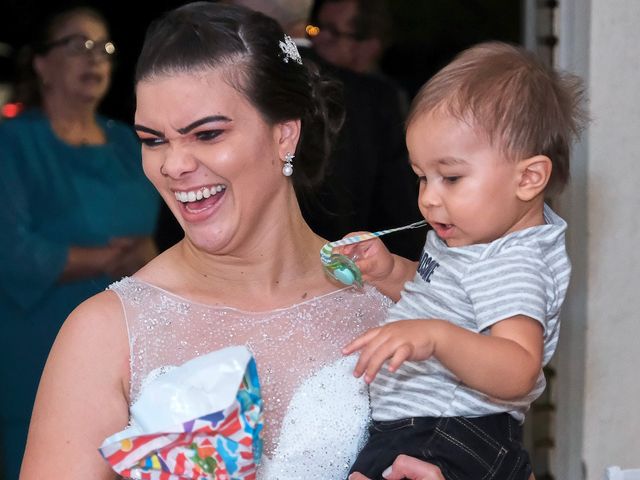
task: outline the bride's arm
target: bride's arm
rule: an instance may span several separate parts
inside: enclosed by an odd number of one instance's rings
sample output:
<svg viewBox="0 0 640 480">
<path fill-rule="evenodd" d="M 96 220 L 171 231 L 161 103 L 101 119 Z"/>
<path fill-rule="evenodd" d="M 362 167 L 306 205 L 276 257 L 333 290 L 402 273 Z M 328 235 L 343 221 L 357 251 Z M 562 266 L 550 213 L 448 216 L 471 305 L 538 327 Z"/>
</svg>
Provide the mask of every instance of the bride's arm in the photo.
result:
<svg viewBox="0 0 640 480">
<path fill-rule="evenodd" d="M 126 427 L 128 420 L 129 349 L 126 328 L 120 303 L 114 292 L 103 292 L 80 305 L 68 318 L 61 329 L 52 348 L 41 379 L 36 399 L 20 476 L 20 480 L 36 480 L 47 478 L 110 480 L 116 477 L 98 452 L 98 448 L 106 437 Z"/>
</svg>

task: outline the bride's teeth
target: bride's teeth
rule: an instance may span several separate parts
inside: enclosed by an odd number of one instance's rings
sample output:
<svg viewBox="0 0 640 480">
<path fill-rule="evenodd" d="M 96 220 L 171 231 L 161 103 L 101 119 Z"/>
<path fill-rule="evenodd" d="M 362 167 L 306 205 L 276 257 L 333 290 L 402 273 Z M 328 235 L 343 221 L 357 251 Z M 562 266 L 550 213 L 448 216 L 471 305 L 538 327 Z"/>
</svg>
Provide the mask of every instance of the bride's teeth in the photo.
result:
<svg viewBox="0 0 640 480">
<path fill-rule="evenodd" d="M 208 198 L 217 193 L 221 192 L 227 188 L 223 185 L 217 185 L 209 188 L 204 187 L 196 191 L 191 191 L 187 192 L 183 191 L 174 193 L 176 199 L 183 203 L 193 202 L 201 200 L 204 198 Z"/>
</svg>

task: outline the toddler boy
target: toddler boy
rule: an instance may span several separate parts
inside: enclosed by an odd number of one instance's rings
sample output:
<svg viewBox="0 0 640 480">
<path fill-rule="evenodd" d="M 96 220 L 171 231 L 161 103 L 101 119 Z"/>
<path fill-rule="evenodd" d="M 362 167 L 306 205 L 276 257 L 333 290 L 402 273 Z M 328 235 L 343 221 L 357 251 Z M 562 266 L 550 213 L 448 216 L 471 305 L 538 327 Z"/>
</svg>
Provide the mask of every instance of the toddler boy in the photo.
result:
<svg viewBox="0 0 640 480">
<path fill-rule="evenodd" d="M 379 239 L 340 248 L 343 254 L 355 255 L 364 278 L 397 302 L 389 311 L 385 325 L 367 332 L 343 349 L 345 354 L 361 351 L 355 374 L 370 383 L 373 424 L 370 439 L 351 469 L 377 480 L 399 454 L 406 454 L 439 466 L 446 479 L 529 479 L 532 469 L 522 442 L 522 422 L 529 406 L 546 388 L 542 367 L 550 361 L 558 341 L 560 311 L 569 282 L 570 266 L 565 247 L 565 223 L 545 202 L 545 194 L 560 190 L 568 181 L 570 145 L 585 117 L 581 109 L 582 91 L 578 78 L 548 69 L 532 54 L 520 48 L 497 42 L 480 44 L 463 52 L 424 86 L 414 100 L 407 123 L 407 141 L 412 167 L 420 181 L 418 205 L 431 228 L 419 263 L 390 254 Z"/>
</svg>

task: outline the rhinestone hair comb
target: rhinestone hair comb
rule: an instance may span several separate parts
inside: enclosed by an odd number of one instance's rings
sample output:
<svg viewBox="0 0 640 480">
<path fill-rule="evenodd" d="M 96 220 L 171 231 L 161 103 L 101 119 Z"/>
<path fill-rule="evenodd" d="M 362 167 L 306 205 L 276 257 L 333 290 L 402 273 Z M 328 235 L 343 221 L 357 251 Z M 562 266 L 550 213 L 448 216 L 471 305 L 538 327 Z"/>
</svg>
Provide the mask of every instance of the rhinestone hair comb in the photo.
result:
<svg viewBox="0 0 640 480">
<path fill-rule="evenodd" d="M 302 66 L 302 59 L 295 43 L 291 37 L 285 34 L 284 37 L 284 41 L 279 41 L 279 46 L 283 53 L 283 59 L 286 64 L 291 60 L 296 62 Z"/>
</svg>

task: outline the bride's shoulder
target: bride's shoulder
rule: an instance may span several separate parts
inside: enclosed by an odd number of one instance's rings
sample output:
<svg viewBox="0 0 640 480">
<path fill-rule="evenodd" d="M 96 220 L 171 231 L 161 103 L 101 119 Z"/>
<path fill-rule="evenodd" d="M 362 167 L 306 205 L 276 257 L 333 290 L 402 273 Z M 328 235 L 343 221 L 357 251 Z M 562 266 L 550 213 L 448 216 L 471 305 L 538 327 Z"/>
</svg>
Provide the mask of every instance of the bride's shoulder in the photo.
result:
<svg viewBox="0 0 640 480">
<path fill-rule="evenodd" d="M 365 326 L 375 326 L 382 322 L 389 307 L 393 304 L 392 300 L 381 293 L 371 285 L 365 284 L 362 288 L 358 289 L 353 287 L 348 287 L 334 292 L 326 297 L 326 300 L 320 308 L 332 312 L 332 315 L 342 318 L 355 319 L 366 319 Z"/>
<path fill-rule="evenodd" d="M 86 372 L 90 372 L 111 385 L 117 385 L 119 392 L 126 391 L 119 387 L 127 384 L 128 378 L 129 341 L 123 312 L 117 297 L 113 292 L 105 291 L 91 297 L 83 302 L 74 309 L 64 322 L 56 338 L 47 361 L 45 372 L 49 376 L 53 375 L 60 382 L 80 382 Z M 90 382 L 91 389 L 99 388 Z M 83 367 L 74 367 L 80 363 Z"/>
<path fill-rule="evenodd" d="M 64 323 L 59 336 L 75 338 L 81 343 L 85 344 L 95 342 L 100 344 L 100 338 L 109 340 L 112 345 L 120 339 L 127 340 L 125 320 L 119 297 L 112 291 L 107 290 L 99 293 L 82 302 L 73 310 Z"/>
<path fill-rule="evenodd" d="M 68 320 L 72 320 L 80 318 L 87 322 L 97 322 L 104 321 L 108 319 L 112 319 L 117 316 L 122 316 L 122 312 L 120 307 L 120 303 L 117 296 L 111 290 L 106 290 L 96 294 L 79 304 L 70 314 Z"/>
<path fill-rule="evenodd" d="M 382 293 L 373 286 L 365 283 L 361 289 L 351 288 L 346 289 L 351 300 L 351 301 L 365 305 L 366 305 L 373 309 L 378 309 L 385 310 L 394 303 L 389 297 L 388 297 Z"/>
</svg>

